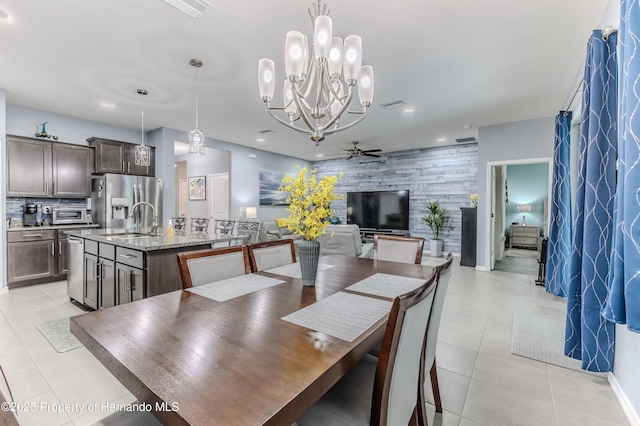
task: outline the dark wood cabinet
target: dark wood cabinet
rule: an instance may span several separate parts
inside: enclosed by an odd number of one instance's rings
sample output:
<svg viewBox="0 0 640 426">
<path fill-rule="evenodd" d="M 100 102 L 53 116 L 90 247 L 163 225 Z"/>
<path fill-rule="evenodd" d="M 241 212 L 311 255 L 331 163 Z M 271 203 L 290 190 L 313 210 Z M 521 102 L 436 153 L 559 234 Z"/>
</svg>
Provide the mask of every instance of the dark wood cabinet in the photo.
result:
<svg viewBox="0 0 640 426">
<path fill-rule="evenodd" d="M 32 233 L 32 235 L 40 235 L 35 237 L 30 241 L 25 240 L 20 242 L 10 242 L 7 244 L 8 252 L 7 262 L 8 270 L 8 281 L 9 287 L 17 286 L 35 282 L 44 282 L 55 276 L 56 270 L 54 246 L 55 243 L 53 238 L 48 239 L 40 233 Z"/>
<path fill-rule="evenodd" d="M 7 135 L 7 196 L 48 197 L 51 193 L 51 189 L 53 184 L 52 177 L 51 142 Z"/>
<path fill-rule="evenodd" d="M 93 151 L 89 147 L 8 135 L 7 136 L 7 196 L 85 198 L 91 195 L 91 180 Z"/>
<path fill-rule="evenodd" d="M 461 254 L 461 260 L 460 265 L 465 266 L 469 266 L 476 267 L 476 252 L 477 230 L 477 208 L 470 207 L 468 208 L 461 208 L 462 216 Z"/>
<path fill-rule="evenodd" d="M 135 148 L 137 144 L 133 144 L 114 140 L 93 137 L 86 140 L 95 151 L 94 166 L 96 174 L 110 173 L 148 176 L 155 176 L 155 147 L 149 147 L 151 152 L 151 166 L 137 166 L 135 163 Z"/>
</svg>

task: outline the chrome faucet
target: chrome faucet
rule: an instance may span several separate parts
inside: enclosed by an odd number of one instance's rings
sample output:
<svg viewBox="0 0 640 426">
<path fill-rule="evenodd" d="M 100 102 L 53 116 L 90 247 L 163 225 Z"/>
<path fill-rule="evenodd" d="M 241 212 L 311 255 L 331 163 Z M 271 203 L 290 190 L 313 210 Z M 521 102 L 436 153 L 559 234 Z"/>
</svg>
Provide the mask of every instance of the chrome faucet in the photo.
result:
<svg viewBox="0 0 640 426">
<path fill-rule="evenodd" d="M 158 217 L 155 212 L 155 208 L 152 204 L 147 202 L 142 201 L 136 203 L 131 207 L 130 212 L 128 215 L 128 219 L 134 218 L 134 213 L 136 208 L 142 205 L 146 205 L 150 207 L 152 210 L 153 217 L 151 233 L 153 234 L 157 234 L 159 225 L 158 221 Z"/>
</svg>

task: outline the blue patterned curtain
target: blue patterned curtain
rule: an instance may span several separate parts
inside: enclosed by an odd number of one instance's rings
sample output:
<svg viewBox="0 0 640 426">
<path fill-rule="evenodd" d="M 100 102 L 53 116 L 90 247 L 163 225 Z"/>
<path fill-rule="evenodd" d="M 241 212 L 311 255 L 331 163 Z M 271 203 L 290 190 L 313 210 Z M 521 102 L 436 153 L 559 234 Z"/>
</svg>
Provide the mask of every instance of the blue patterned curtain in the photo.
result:
<svg viewBox="0 0 640 426">
<path fill-rule="evenodd" d="M 570 175 L 570 129 L 572 118 L 572 111 L 561 111 L 556 118 L 555 127 L 554 156 L 552 181 L 551 212 L 549 226 L 549 234 L 547 250 L 545 285 L 546 291 L 555 295 L 565 297 L 568 290 L 568 267 L 571 254 L 571 198 Z"/>
<path fill-rule="evenodd" d="M 640 108 L 640 58 L 638 50 L 638 42 L 640 35 L 640 6 L 637 0 L 633 1 L 621 0 L 620 53 L 620 95 L 618 128 L 619 146 L 618 184 L 616 196 L 614 247 L 611 260 L 610 279 L 610 290 L 603 314 L 608 320 L 622 324 L 626 323 L 629 330 L 640 332 L 640 224 L 638 220 L 640 216 L 640 116 L 637 112 Z"/>
<path fill-rule="evenodd" d="M 572 252 L 570 260 L 565 355 L 582 360 L 582 368 L 589 371 L 606 372 L 612 369 L 614 348 L 614 325 L 601 315 L 607 297 L 609 264 L 612 244 L 614 199 L 616 182 L 617 134 L 617 69 L 616 48 L 617 34 L 613 33 L 604 41 L 600 30 L 595 30 L 589 40 L 583 86 L 582 117 L 581 121 L 578 166 L 578 174 Z"/>
</svg>

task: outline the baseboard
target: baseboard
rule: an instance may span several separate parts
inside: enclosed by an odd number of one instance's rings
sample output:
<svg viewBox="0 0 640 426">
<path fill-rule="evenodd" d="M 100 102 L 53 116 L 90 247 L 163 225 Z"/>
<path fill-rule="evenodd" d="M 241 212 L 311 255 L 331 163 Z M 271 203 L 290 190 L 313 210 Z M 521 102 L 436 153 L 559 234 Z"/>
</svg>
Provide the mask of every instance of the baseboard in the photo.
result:
<svg viewBox="0 0 640 426">
<path fill-rule="evenodd" d="M 608 380 L 610 385 L 622 407 L 623 410 L 632 426 L 640 426 L 640 415 L 635 409 L 627 397 L 619 383 L 616 378 L 612 371 L 608 375 Z"/>
<path fill-rule="evenodd" d="M 475 270 L 477 271 L 486 272 L 490 272 L 490 269 L 485 266 L 480 265 L 476 265 Z"/>
<path fill-rule="evenodd" d="M 9 291 L 7 287 L 0 287 L 0 296 L 6 294 L 8 294 L 8 290 Z"/>
</svg>

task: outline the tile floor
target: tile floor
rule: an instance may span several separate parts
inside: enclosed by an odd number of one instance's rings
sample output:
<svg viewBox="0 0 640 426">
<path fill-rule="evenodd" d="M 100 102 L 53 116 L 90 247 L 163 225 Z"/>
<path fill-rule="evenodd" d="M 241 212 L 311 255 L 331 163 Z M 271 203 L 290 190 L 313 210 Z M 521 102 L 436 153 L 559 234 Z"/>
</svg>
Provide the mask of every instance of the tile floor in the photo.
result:
<svg viewBox="0 0 640 426">
<path fill-rule="evenodd" d="M 507 272 L 477 272 L 472 268 L 459 266 L 459 259 L 454 259 L 454 269 L 445 303 L 437 352 L 438 371 L 444 414 L 430 423 L 448 426 L 545 425 L 625 425 L 629 424 L 606 379 L 550 365 L 510 354 L 513 312 L 530 313 L 549 318 L 564 319 L 566 301 L 547 294 L 542 287 L 535 286 L 533 276 Z M 9 294 L 0 296 L 0 363 L 5 371 L 16 401 L 49 404 L 129 403 L 135 399 L 84 347 L 62 354 L 56 353 L 35 327 L 40 322 L 83 312 L 69 302 L 66 293 L 66 281 L 10 290 Z M 107 415 L 108 411 L 87 412 L 67 411 L 58 413 L 40 410 L 19 415 L 21 425 L 90 425 Z M 432 263 L 428 255 L 422 263 Z"/>
</svg>

